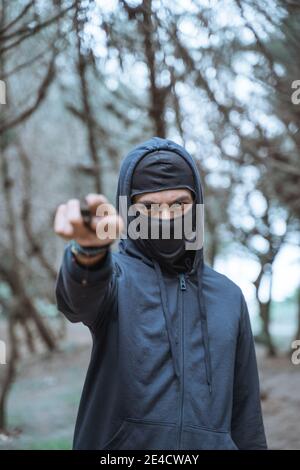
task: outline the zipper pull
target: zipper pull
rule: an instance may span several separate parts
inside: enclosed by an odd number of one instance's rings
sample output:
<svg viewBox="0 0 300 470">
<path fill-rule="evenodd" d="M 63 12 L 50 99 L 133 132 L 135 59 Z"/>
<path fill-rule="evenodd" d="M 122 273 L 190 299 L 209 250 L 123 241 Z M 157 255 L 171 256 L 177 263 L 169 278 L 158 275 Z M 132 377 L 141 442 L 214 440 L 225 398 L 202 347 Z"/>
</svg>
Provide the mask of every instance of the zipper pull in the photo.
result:
<svg viewBox="0 0 300 470">
<path fill-rule="evenodd" d="M 186 284 L 184 274 L 180 274 L 180 289 L 182 290 L 186 290 Z"/>
</svg>

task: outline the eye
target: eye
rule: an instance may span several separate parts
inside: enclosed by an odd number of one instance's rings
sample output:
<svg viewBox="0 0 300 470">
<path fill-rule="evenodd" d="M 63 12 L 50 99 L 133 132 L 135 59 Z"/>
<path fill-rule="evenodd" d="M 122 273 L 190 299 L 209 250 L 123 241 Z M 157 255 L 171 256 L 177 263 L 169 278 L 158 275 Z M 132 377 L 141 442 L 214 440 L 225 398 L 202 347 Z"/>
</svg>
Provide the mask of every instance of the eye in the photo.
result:
<svg viewBox="0 0 300 470">
<path fill-rule="evenodd" d="M 173 204 L 172 203 L 171 210 L 177 211 L 175 212 L 182 211 L 183 211 L 185 207 L 185 206 L 184 202 L 177 202 Z"/>
<path fill-rule="evenodd" d="M 173 217 L 176 217 L 182 214 L 184 209 L 184 204 L 180 202 L 174 202 L 170 207 L 170 211 Z"/>
</svg>

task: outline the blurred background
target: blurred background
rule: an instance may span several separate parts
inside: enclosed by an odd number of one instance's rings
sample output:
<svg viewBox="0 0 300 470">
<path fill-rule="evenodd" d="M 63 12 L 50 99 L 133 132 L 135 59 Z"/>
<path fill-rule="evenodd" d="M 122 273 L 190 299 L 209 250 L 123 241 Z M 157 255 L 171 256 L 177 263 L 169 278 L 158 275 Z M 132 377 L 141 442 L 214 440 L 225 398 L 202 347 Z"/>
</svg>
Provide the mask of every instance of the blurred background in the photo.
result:
<svg viewBox="0 0 300 470">
<path fill-rule="evenodd" d="M 300 340 L 300 128 L 300 2 L 296 0 L 74 0 L 0 0 L 0 341 L 0 449 L 70 449 L 77 409 L 91 350 L 91 338 L 87 327 L 68 323 L 55 307 L 54 284 L 65 244 L 53 232 L 53 218 L 57 205 L 70 198 L 83 196 L 89 192 L 104 192 L 113 203 L 121 158 L 134 146 L 153 136 L 167 137 L 185 146 L 197 161 L 205 190 L 205 261 L 242 287 L 248 304 L 256 342 L 261 382 L 261 394 L 268 445 L 277 449 L 300 449 L 300 365 L 292 360 L 296 339 Z"/>
</svg>

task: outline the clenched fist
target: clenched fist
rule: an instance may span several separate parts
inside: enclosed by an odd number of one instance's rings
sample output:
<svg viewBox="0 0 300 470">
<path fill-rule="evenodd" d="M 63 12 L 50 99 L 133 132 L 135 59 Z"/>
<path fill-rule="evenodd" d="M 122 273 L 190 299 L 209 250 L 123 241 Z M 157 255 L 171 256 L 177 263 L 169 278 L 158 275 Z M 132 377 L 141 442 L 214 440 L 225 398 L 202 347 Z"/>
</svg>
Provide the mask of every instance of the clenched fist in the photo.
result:
<svg viewBox="0 0 300 470">
<path fill-rule="evenodd" d="M 124 225 L 122 218 L 118 215 L 114 206 L 110 204 L 105 196 L 101 194 L 88 194 L 85 199 L 92 216 L 90 227 L 86 226 L 81 214 L 80 207 L 80 201 L 77 199 L 71 199 L 64 204 L 59 205 L 56 212 L 54 223 L 54 230 L 56 234 L 67 240 L 75 239 L 82 247 L 97 246 L 102 246 L 110 244 L 120 235 Z M 79 260 L 85 264 L 91 264 L 89 260 Z M 102 258 L 98 255 L 97 260 Z"/>
</svg>

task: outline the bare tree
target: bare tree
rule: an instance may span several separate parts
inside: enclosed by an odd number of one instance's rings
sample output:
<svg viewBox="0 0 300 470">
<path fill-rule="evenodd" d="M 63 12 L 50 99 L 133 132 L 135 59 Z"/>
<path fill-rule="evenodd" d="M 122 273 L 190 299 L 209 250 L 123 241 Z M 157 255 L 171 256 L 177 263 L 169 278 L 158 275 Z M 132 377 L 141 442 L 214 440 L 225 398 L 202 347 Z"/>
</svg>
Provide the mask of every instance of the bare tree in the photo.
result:
<svg viewBox="0 0 300 470">
<path fill-rule="evenodd" d="M 0 281 L 8 286 L 10 290 L 10 300 L 1 297 L 0 302 L 8 323 L 9 359 L 2 378 L 0 397 L 0 429 L 5 431 L 7 424 L 7 416 L 6 407 L 8 394 L 16 376 L 18 359 L 20 358 L 21 342 L 24 342 L 31 353 L 36 352 L 36 343 L 41 342 L 47 350 L 52 351 L 56 350 L 56 337 L 38 311 L 34 299 L 28 289 L 27 281 L 32 275 L 29 261 L 36 257 L 53 282 L 56 274 L 54 268 L 46 257 L 39 241 L 32 228 L 31 213 L 31 205 L 32 201 L 30 192 L 31 182 L 30 162 L 16 132 L 17 127 L 29 119 L 37 110 L 45 100 L 50 87 L 55 77 L 55 61 L 59 53 L 57 38 L 61 36 L 59 22 L 73 6 L 57 8 L 57 13 L 45 19 L 39 17 L 35 8 L 36 2 L 30 1 L 17 13 L 12 16 L 11 11 L 5 0 L 1 0 L 0 35 L 0 78 L 6 80 L 7 103 L 3 108 L 0 119 L 0 161 L 1 189 L 6 219 L 2 221 L 5 226 L 7 236 L 0 244 L 1 261 L 0 274 Z M 17 106 L 12 106 L 10 83 L 12 77 L 44 58 L 44 54 L 36 54 L 27 60 L 20 63 L 12 69 L 7 68 L 13 54 L 19 55 L 19 48 L 39 34 L 49 28 L 53 28 L 57 35 L 54 41 L 50 34 L 48 49 L 49 61 L 44 65 L 45 71 L 44 76 L 35 92 L 35 97 L 32 104 L 19 110 Z M 21 208 L 16 209 L 16 203 L 14 187 L 15 182 L 10 167 L 9 152 L 13 147 L 17 152 L 22 171 L 22 175 L 24 192 L 21 198 Z M 20 248 L 20 231 L 23 243 Z M 23 336 L 18 335 L 18 327 Z M 21 249 L 28 246 L 27 252 Z M 21 222 L 23 230 L 17 221 Z"/>
</svg>

